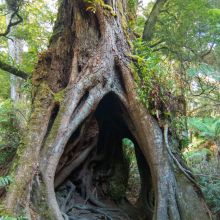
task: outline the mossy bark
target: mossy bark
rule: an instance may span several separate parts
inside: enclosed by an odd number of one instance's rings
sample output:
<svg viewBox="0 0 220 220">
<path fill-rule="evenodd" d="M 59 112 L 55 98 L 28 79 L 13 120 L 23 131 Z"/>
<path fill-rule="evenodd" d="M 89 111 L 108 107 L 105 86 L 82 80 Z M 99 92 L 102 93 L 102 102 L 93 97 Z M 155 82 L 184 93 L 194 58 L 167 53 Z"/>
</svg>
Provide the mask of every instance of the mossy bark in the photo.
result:
<svg viewBox="0 0 220 220">
<path fill-rule="evenodd" d="M 106 143 L 105 154 L 111 147 L 106 140 L 102 143 L 100 134 L 107 135 L 110 128 L 105 123 L 107 119 L 103 115 L 116 104 L 115 110 L 108 114 L 112 122 L 112 136 L 108 139 L 120 147 L 120 140 L 124 137 L 129 137 L 136 145 L 141 158 L 139 165 L 140 173 L 142 177 L 142 197 L 148 197 L 149 192 L 155 192 L 155 203 L 153 208 L 147 208 L 146 204 L 149 198 L 140 198 L 139 210 L 145 213 L 139 215 L 139 219 L 175 220 L 182 219 L 186 220 L 193 219 L 205 220 L 209 218 L 208 211 L 203 200 L 194 185 L 181 175 L 177 176 L 164 144 L 164 137 L 158 124 L 139 101 L 136 92 L 136 87 L 131 69 L 130 50 L 128 42 L 129 33 L 124 24 L 126 17 L 126 1 L 116 0 L 105 1 L 113 10 L 108 10 L 100 4 L 95 4 L 95 13 L 87 11 L 88 3 L 82 0 L 63 0 L 59 9 L 58 17 L 48 51 L 40 57 L 33 79 L 33 108 L 27 131 L 22 145 L 18 152 L 18 159 L 12 173 L 14 180 L 4 200 L 4 211 L 16 215 L 28 215 L 30 219 L 64 219 L 55 196 L 55 185 L 59 166 L 65 166 L 65 160 L 63 156 L 72 147 L 76 164 L 73 164 L 72 172 L 79 166 L 86 168 L 87 162 L 96 146 L 100 147 Z M 92 139 L 90 145 L 84 141 L 90 134 Z M 95 120 L 98 124 L 98 129 L 91 125 Z M 148 189 L 143 188 L 146 182 Z"/>
</svg>

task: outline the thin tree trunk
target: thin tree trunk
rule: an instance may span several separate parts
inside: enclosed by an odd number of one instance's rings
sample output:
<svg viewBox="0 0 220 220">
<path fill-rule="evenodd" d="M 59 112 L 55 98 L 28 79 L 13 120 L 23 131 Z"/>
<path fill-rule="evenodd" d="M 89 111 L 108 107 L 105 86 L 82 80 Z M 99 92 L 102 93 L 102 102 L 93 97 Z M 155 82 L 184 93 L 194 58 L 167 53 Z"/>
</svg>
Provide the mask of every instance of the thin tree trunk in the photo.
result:
<svg viewBox="0 0 220 220">
<path fill-rule="evenodd" d="M 144 170 L 140 174 L 142 178 L 142 190 L 144 190 L 143 184 L 149 185 L 148 192 L 154 192 L 155 200 L 153 210 L 146 208 L 143 213 L 138 212 L 137 219 L 177 220 L 182 219 L 186 220 L 209 219 L 208 210 L 197 187 L 184 176 L 173 163 L 165 147 L 163 134 L 157 123 L 138 100 L 134 80 L 130 66 L 130 50 L 128 42 L 129 32 L 123 28 L 123 24 L 126 20 L 126 1 L 107 0 L 108 5 L 97 3 L 94 9 L 95 13 L 85 10 L 94 6 L 82 1 L 64 0 L 60 6 L 57 21 L 48 51 L 40 57 L 33 79 L 33 110 L 28 129 L 18 153 L 20 156 L 12 173 L 15 181 L 10 187 L 5 199 L 5 210 L 12 214 L 18 215 L 24 212 L 32 219 L 53 219 L 61 220 L 65 218 L 70 219 L 61 207 L 68 208 L 63 204 L 58 204 L 55 194 L 59 186 L 69 178 L 79 189 L 76 199 L 79 193 L 86 203 L 97 206 L 89 209 L 103 215 L 108 219 L 112 219 L 103 211 L 106 206 L 102 201 L 98 201 L 99 196 L 104 189 L 104 185 L 97 183 L 96 178 L 101 177 L 102 169 L 107 177 L 105 184 L 111 181 L 111 176 L 107 170 L 115 177 L 117 169 L 110 169 L 120 167 L 125 170 L 121 148 L 121 141 L 125 136 L 134 141 L 140 154 L 139 168 Z M 72 204 L 79 209 L 85 209 L 85 206 L 79 206 L 77 202 Z M 141 207 L 147 207 L 143 204 L 132 208 L 137 211 Z M 135 219 L 131 213 L 128 217 L 123 217 L 120 219 Z M 118 215 L 124 215 L 129 212 L 128 208 L 125 213 L 119 210 Z M 74 184 L 69 192 L 74 193 Z M 150 198 L 145 198 L 138 201 L 148 201 Z M 93 196 L 96 190 L 98 197 Z M 121 176 L 126 172 L 121 171 Z M 115 207 L 119 203 L 113 203 Z M 131 207 L 128 203 L 126 207 Z"/>
<path fill-rule="evenodd" d="M 154 28 L 160 14 L 163 9 L 165 4 L 168 1 L 166 0 L 157 0 L 155 3 L 153 8 L 145 24 L 142 38 L 144 39 L 142 40 L 148 41 L 152 40 L 154 31 Z"/>
<path fill-rule="evenodd" d="M 22 40 L 11 37 L 11 39 L 8 39 L 8 53 L 9 55 L 13 60 L 16 64 L 21 64 L 22 60 L 23 47 L 23 43 Z M 10 95 L 11 99 L 15 102 L 18 102 L 19 98 L 19 96 L 18 89 L 21 83 L 21 79 L 17 78 L 13 75 L 11 75 L 10 91 Z M 7 21 L 7 26 L 11 18 L 11 14 L 14 12 L 9 9 L 8 7 L 9 13 L 6 17 Z"/>
<path fill-rule="evenodd" d="M 21 93 L 20 89 L 23 82 L 23 79 L 27 79 L 28 75 L 27 74 L 0 61 L 1 67 L 5 67 L 4 71 L 5 70 L 11 72 L 16 72 L 17 74 L 18 75 L 12 74 L 10 76 L 10 97 L 13 102 L 15 106 L 21 102 L 28 104 L 27 103 L 27 97 Z M 18 65 L 22 63 L 22 61 L 23 47 L 24 43 L 22 39 L 18 39 L 11 34 L 16 31 L 16 27 L 13 27 L 10 34 L 8 35 L 12 35 L 8 41 L 8 54 L 13 61 L 14 63 Z M 17 113 L 18 125 L 23 130 L 26 125 L 26 120 L 24 120 L 25 118 L 16 112 Z M 9 25 L 11 17 L 14 12 L 13 9 L 12 11 L 8 5 L 8 10 L 9 12 L 7 16 L 6 15 L 7 25 Z M 23 75 L 23 78 L 19 77 Z"/>
</svg>

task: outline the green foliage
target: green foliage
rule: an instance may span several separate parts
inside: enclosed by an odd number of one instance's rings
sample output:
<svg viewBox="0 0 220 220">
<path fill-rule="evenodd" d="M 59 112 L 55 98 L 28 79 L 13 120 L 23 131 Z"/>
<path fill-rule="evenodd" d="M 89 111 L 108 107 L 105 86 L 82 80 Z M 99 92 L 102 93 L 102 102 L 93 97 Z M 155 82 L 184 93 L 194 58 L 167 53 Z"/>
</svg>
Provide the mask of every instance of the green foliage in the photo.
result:
<svg viewBox="0 0 220 220">
<path fill-rule="evenodd" d="M 138 0 L 127 0 L 128 8 L 128 14 L 129 14 L 131 19 L 134 20 L 134 18 L 137 16 L 135 16 L 138 6 Z"/>
<path fill-rule="evenodd" d="M 196 149 L 195 147 L 195 149 L 188 152 L 184 153 L 184 156 L 186 160 L 188 165 L 192 170 L 200 185 L 206 201 L 213 213 L 219 211 L 220 203 L 220 180 L 219 163 L 217 159 L 217 158 L 212 157 L 212 152 L 209 150 L 204 148 L 202 149 Z"/>
<path fill-rule="evenodd" d="M 9 176 L 3 176 L 5 177 L 0 177 L 0 187 L 4 187 L 10 185 L 8 184 L 12 183 L 12 178 Z"/>
<path fill-rule="evenodd" d="M 206 200 L 208 204 L 211 208 L 213 212 L 214 213 L 218 211 L 219 211 L 220 203 L 220 181 L 218 176 L 218 178 L 214 177 L 210 174 L 210 176 L 200 176 L 199 178 L 199 182 L 202 187 L 202 190 L 205 196 Z"/>
<path fill-rule="evenodd" d="M 217 74 L 215 74 L 215 71 L 213 67 L 205 63 L 199 63 L 198 65 L 190 67 L 187 71 L 188 75 L 193 78 L 198 77 L 196 76 L 202 75 L 208 77 L 210 77 L 216 80 L 220 80 L 220 76 Z"/>
<path fill-rule="evenodd" d="M 198 149 L 196 148 L 192 150 L 187 152 L 187 151 L 183 154 L 185 159 L 190 166 L 195 168 L 193 169 L 196 170 L 197 164 L 198 164 L 210 158 L 213 154 L 209 149 L 205 148 L 202 148 Z"/>
<path fill-rule="evenodd" d="M 134 144 L 130 139 L 126 138 L 125 137 L 122 141 L 123 145 L 124 146 L 128 147 L 126 149 L 130 150 L 130 149 L 134 148 Z"/>
<path fill-rule="evenodd" d="M 188 124 L 193 136 L 192 142 L 189 146 L 189 149 L 184 152 L 184 157 L 188 165 L 193 171 L 200 185 L 206 199 L 207 203 L 211 209 L 214 213 L 218 211 L 220 206 L 220 181 L 219 162 L 218 158 L 214 156 L 211 146 L 214 142 L 216 145 L 219 143 L 220 133 L 220 118 L 214 118 L 208 117 L 210 118 L 188 118 Z"/>
<path fill-rule="evenodd" d="M 108 188 L 109 192 L 109 194 L 113 200 L 117 201 L 115 202 L 119 202 L 125 197 L 126 189 L 127 189 L 126 186 L 125 182 L 126 180 L 124 179 L 122 174 L 120 175 L 121 174 L 116 175 L 110 179 Z M 122 165 L 118 165 L 116 169 L 118 170 L 123 169 Z"/>
<path fill-rule="evenodd" d="M 186 116 L 181 115 L 179 116 L 178 116 L 174 118 L 173 119 L 170 124 L 171 129 L 176 131 L 171 132 L 174 134 L 176 134 L 176 136 L 184 143 L 180 143 L 182 144 L 182 148 L 186 147 L 188 144 L 189 143 L 188 136 L 189 135 L 185 134 L 186 130 L 186 126 L 187 118 Z"/>
<path fill-rule="evenodd" d="M 139 77 L 137 83 L 140 97 L 150 103 L 152 91 L 154 91 L 157 84 L 164 89 L 160 93 L 162 103 L 167 103 L 166 92 L 163 91 L 169 91 L 173 94 L 182 96 L 186 102 L 184 109 L 184 115 L 178 115 L 171 119 L 171 123 L 172 137 L 175 132 L 185 148 L 182 148 L 184 157 L 188 165 L 192 170 L 198 180 L 208 204 L 213 212 L 219 211 L 220 203 L 220 182 L 219 163 L 210 147 L 220 144 L 220 123 L 219 114 L 220 92 L 219 88 L 220 72 L 220 63 L 219 61 L 220 49 L 219 45 L 220 41 L 220 25 L 219 27 L 220 18 L 219 13 L 220 5 L 213 1 L 201 0 L 188 0 L 184 1 L 180 0 L 173 0 L 166 3 L 160 14 L 155 27 L 152 40 L 146 43 L 146 48 L 139 47 L 151 56 L 158 57 L 159 62 L 154 64 L 154 68 L 157 66 L 164 71 L 163 76 L 168 76 L 168 80 L 161 82 L 155 79 L 155 74 L 150 74 L 150 68 L 146 66 L 140 65 L 140 60 L 136 62 L 135 71 Z M 136 23 L 135 31 L 142 35 L 145 20 L 143 16 L 139 16 Z M 193 142 L 191 143 L 185 132 L 187 123 L 191 133 Z M 142 84 L 141 77 L 146 80 L 147 89 L 142 88 Z M 148 17 L 152 8 L 153 4 L 145 11 L 145 16 Z M 148 74 L 148 78 L 142 76 L 141 72 Z M 142 56 L 139 50 L 135 55 Z M 170 101 L 175 106 L 174 98 Z M 187 121 L 187 115 L 191 116 Z M 163 107 L 158 109 L 164 111 Z M 150 47 L 150 52 L 146 49 Z"/>
<path fill-rule="evenodd" d="M 189 118 L 188 123 L 190 128 L 201 137 L 206 139 L 216 141 L 220 139 L 220 119 L 218 118 Z"/>
<path fill-rule="evenodd" d="M 22 16 L 24 20 L 22 25 L 17 26 L 16 32 L 13 32 L 13 37 L 24 40 L 27 48 L 26 52 L 23 53 L 22 62 L 22 66 L 24 70 L 28 72 L 32 72 L 36 64 L 38 58 L 38 54 L 47 48 L 49 39 L 52 33 L 52 25 L 54 24 L 56 16 L 56 9 L 50 0 L 49 2 L 42 0 L 38 1 L 34 1 L 26 4 L 22 11 Z"/>
<path fill-rule="evenodd" d="M 6 73 L 0 70 L 0 100 L 3 99 L 7 99 L 9 98 L 10 90 L 10 79 L 9 74 Z"/>
<path fill-rule="evenodd" d="M 2 216 L 1 218 L 0 216 L 0 220 L 28 220 L 28 218 L 26 217 L 20 216 L 22 217 L 14 217 L 6 216 Z"/>
<path fill-rule="evenodd" d="M 153 90 L 154 84 L 155 83 L 159 83 L 160 78 L 161 80 L 160 74 L 161 72 L 159 66 L 159 61 L 160 61 L 159 57 L 155 55 L 147 45 L 147 44 L 140 39 L 137 39 L 137 40 L 133 42 L 134 49 L 133 53 L 134 55 L 132 56 L 135 61 L 132 67 L 135 73 L 135 77 L 137 85 L 137 89 L 139 96 L 139 97 L 143 104 L 145 104 L 149 108 L 148 101 L 151 91 Z"/>
<path fill-rule="evenodd" d="M 10 161 L 7 160 L 12 157 L 20 141 L 20 135 L 17 128 L 17 119 L 16 119 L 14 106 L 10 100 L 7 100 L 0 103 L 0 165 L 2 165 Z"/>
<path fill-rule="evenodd" d="M 137 168 L 136 165 L 136 158 L 135 153 L 134 144 L 130 139 L 126 138 L 125 137 L 122 141 L 123 151 L 124 156 L 126 161 L 127 161 L 129 168 L 130 175 L 133 175 L 130 173 L 134 172 L 134 169 Z"/>
<path fill-rule="evenodd" d="M 11 30 L 10 35 L 9 33 L 10 38 L 17 39 L 21 40 L 24 45 L 24 51 L 22 55 L 22 62 L 19 66 L 19 68 L 27 72 L 32 72 L 36 64 L 38 58 L 38 54 L 47 48 L 48 44 L 52 31 L 52 27 L 55 21 L 56 15 L 56 7 L 53 1 L 38 0 L 40 1 L 28 1 L 20 8 L 19 13 L 23 19 L 23 22 Z M 1 55 L 0 59 L 12 65 L 16 66 L 15 63 L 16 63 L 8 54 L 8 39 L 1 37 L 0 36 Z M 0 16 L 0 29 L 6 25 L 6 11 L 2 11 L 4 12 Z"/>
<path fill-rule="evenodd" d="M 213 43 L 213 39 L 218 39 L 219 33 L 219 25 L 220 17 L 217 16 L 216 9 L 211 8 L 207 0 L 193 0 L 195 1 L 188 0 L 184 1 L 180 0 L 176 0 L 172 1 L 169 1 L 166 7 L 159 17 L 159 21 L 156 26 L 153 41 L 156 42 L 160 41 L 161 42 L 156 48 L 163 48 L 162 51 L 172 58 L 181 61 L 185 60 L 190 61 L 194 61 L 198 59 L 200 54 L 208 51 L 211 43 Z"/>
<path fill-rule="evenodd" d="M 214 114 L 218 114 L 219 102 L 220 98 L 219 89 L 219 55 L 218 51 L 220 36 L 219 24 L 220 20 L 219 13 L 219 4 L 214 4 L 213 1 L 201 0 L 188 0 L 184 1 L 180 0 L 174 0 L 166 3 L 159 16 L 154 30 L 153 39 L 149 42 L 147 44 L 157 56 L 159 56 L 161 60 L 166 61 L 164 67 L 169 71 L 168 74 L 172 74 L 171 78 L 175 79 L 173 85 L 179 88 L 179 93 L 183 95 L 188 102 L 192 103 L 188 108 L 198 108 L 198 110 L 192 113 L 202 113 L 208 115 L 211 110 Z M 137 20 L 137 31 L 142 35 L 144 20 L 143 16 L 139 16 Z M 152 8 L 151 4 L 145 11 L 145 16 L 148 17 Z"/>
<path fill-rule="evenodd" d="M 219 117 L 220 89 L 220 71 L 218 62 L 214 62 L 212 65 L 203 62 L 197 64 L 191 65 L 186 72 L 186 76 L 188 80 L 190 86 L 188 88 L 186 92 L 188 101 L 190 103 L 189 108 L 190 116 L 194 116 L 198 115 L 201 117 L 207 117 L 214 116 Z M 216 48 L 207 60 L 210 63 L 212 59 L 216 59 L 218 55 L 218 48 Z"/>
<path fill-rule="evenodd" d="M 126 192 L 126 196 L 128 200 L 129 199 L 133 201 L 138 198 L 140 190 L 141 183 L 140 182 L 140 176 L 138 167 L 137 162 L 135 151 L 135 147 L 133 142 L 129 139 L 127 138 L 125 138 L 122 140 L 123 152 L 129 167 L 129 175 L 128 184 Z"/>
<path fill-rule="evenodd" d="M 52 27 L 56 17 L 56 8 L 53 1 L 38 0 L 40 1 L 26 1 L 19 9 L 19 13 L 23 19 L 23 23 L 12 28 L 9 37 L 23 42 L 22 43 L 24 51 L 21 57 L 20 56 L 22 63 L 19 64 L 19 68 L 27 72 L 32 72 L 36 64 L 38 58 L 38 54 L 47 48 L 49 38 L 52 32 Z M 10 75 L 0 71 L 0 167 L 4 170 L 11 161 L 12 160 L 20 141 L 20 133 L 21 128 L 26 122 L 30 107 L 30 102 L 22 100 L 16 103 L 16 105 L 9 100 L 10 94 Z M 1 50 L 0 59 L 5 62 L 13 66 L 18 66 L 15 61 L 8 54 L 8 39 L 0 36 L 0 44 Z M 18 92 L 26 97 L 30 97 L 31 80 L 24 81 L 16 92 Z M 6 15 L 7 10 L 4 4 L 0 4 L 1 8 L 0 13 L 0 29 L 4 30 L 6 26 Z"/>
<path fill-rule="evenodd" d="M 170 118 L 174 114 L 180 114 L 177 112 L 181 112 L 182 107 L 179 106 L 179 102 L 177 98 L 179 90 L 178 86 L 176 86 L 175 77 L 176 76 L 172 77 L 172 73 L 168 71 L 168 67 L 164 60 L 149 47 L 145 41 L 144 43 L 141 39 L 137 39 L 137 40 L 133 42 L 134 48 L 132 57 L 134 61 L 132 64 L 132 68 L 134 71 L 135 79 L 137 87 L 138 96 L 140 100 L 148 109 L 151 113 L 161 119 Z"/>
<path fill-rule="evenodd" d="M 108 186 L 109 193 L 114 200 L 120 203 L 121 199 L 125 198 L 127 189 L 129 187 L 128 184 L 133 185 L 131 186 L 135 187 L 135 185 L 139 179 L 137 175 L 138 175 L 138 170 L 136 162 L 136 158 L 134 149 L 134 145 L 132 141 L 128 138 L 124 138 L 122 141 L 123 159 L 123 161 L 118 162 L 115 164 L 114 175 L 109 179 Z"/>
<path fill-rule="evenodd" d="M 136 9 L 138 4 L 138 1 L 136 0 L 127 0 L 127 1 L 129 8 L 134 9 Z"/>
</svg>

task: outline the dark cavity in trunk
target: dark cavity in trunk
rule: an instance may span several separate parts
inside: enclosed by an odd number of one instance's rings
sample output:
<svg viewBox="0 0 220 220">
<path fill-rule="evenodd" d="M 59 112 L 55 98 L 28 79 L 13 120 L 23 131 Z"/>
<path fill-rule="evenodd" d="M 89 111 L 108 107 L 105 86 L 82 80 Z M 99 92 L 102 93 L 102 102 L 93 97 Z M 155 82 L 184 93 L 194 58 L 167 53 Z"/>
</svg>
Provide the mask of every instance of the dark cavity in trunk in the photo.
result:
<svg viewBox="0 0 220 220">
<path fill-rule="evenodd" d="M 72 135 L 67 144 L 60 160 L 56 171 L 55 182 L 56 197 L 64 219 L 133 219 L 152 219 L 152 212 L 154 205 L 154 195 L 149 167 L 136 141 L 128 127 L 127 120 L 128 116 L 123 106 L 119 100 L 113 93 L 109 93 L 102 99 L 94 113 L 88 117 Z M 135 177 L 137 182 L 136 186 L 133 183 Z M 133 155 L 133 162 L 133 167 L 130 160 Z M 134 175 L 134 169 L 137 169 L 136 177 Z"/>
</svg>

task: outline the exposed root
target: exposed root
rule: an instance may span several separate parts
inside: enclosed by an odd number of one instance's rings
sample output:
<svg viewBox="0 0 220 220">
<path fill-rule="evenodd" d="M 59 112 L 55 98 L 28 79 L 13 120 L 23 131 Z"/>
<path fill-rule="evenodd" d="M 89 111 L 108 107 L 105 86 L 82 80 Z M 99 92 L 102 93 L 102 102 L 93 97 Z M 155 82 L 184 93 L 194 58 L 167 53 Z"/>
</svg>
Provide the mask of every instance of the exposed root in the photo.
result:
<svg viewBox="0 0 220 220">
<path fill-rule="evenodd" d="M 191 172 L 190 171 L 185 169 L 176 158 L 173 154 L 171 150 L 170 149 L 168 141 L 168 124 L 165 124 L 164 129 L 164 139 L 167 150 L 169 154 L 174 161 L 178 167 L 183 173 L 187 178 L 188 179 L 193 183 L 199 188 L 201 187 L 199 185 L 193 177 Z"/>
<path fill-rule="evenodd" d="M 97 217 L 110 220 L 119 219 L 125 219 L 130 220 L 126 213 L 124 213 L 121 209 L 108 207 L 107 205 L 103 205 L 104 203 L 99 202 L 98 200 L 96 201 L 99 206 L 101 203 L 103 207 L 101 207 L 95 206 L 87 204 L 88 205 L 82 204 L 78 204 L 80 203 L 75 204 L 74 199 L 74 194 L 76 195 L 75 189 L 76 189 L 75 185 L 69 181 L 67 181 L 65 185 L 66 186 L 66 190 L 68 190 L 66 198 L 57 200 L 61 203 L 60 205 L 61 213 L 64 219 L 64 220 L 87 219 L 87 218 L 82 217 L 81 219 L 80 216 L 84 216 L 86 214 L 92 215 L 96 214 L 100 215 Z M 73 210 L 80 210 L 80 214 L 79 212 L 77 216 L 75 216 L 75 212 L 77 212 Z M 81 211 L 83 211 L 83 210 L 88 212 L 85 213 Z M 88 202 L 91 201 L 90 199 Z"/>
<path fill-rule="evenodd" d="M 69 216 L 63 212 L 61 212 L 62 216 L 64 220 L 69 220 Z"/>
<path fill-rule="evenodd" d="M 104 218 L 105 216 L 105 219 L 112 220 L 119 219 L 123 219 L 119 217 L 121 216 L 119 215 L 123 215 L 127 219 L 129 220 L 130 218 L 124 213 L 122 213 L 120 209 L 116 209 L 106 208 L 102 209 L 104 208 L 95 208 L 91 206 L 85 206 L 87 205 L 79 206 L 81 205 L 77 205 L 73 207 L 73 208 L 81 210 L 87 210 L 93 213 L 97 213 L 103 215 Z M 112 212 L 116 213 L 116 212 L 118 213 L 116 217 L 113 213 L 114 218 L 107 213 L 108 212 Z"/>
<path fill-rule="evenodd" d="M 73 193 L 74 193 L 76 188 L 74 184 L 70 181 L 67 182 L 67 183 L 70 187 L 70 189 L 67 196 L 65 200 L 61 206 L 60 208 L 62 210 L 60 211 L 67 212 L 66 207 L 68 203 L 71 199 L 73 195 Z"/>
<path fill-rule="evenodd" d="M 114 220 L 110 217 L 112 216 L 109 216 L 106 212 L 99 209 L 83 205 L 84 206 L 77 205 L 72 208 L 83 210 L 87 210 L 93 213 L 97 213 L 101 214 L 108 220 Z"/>
</svg>

